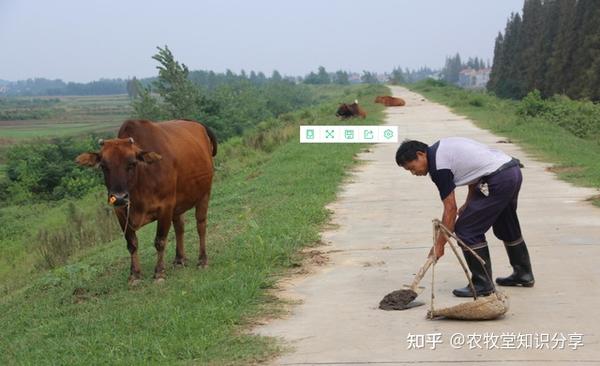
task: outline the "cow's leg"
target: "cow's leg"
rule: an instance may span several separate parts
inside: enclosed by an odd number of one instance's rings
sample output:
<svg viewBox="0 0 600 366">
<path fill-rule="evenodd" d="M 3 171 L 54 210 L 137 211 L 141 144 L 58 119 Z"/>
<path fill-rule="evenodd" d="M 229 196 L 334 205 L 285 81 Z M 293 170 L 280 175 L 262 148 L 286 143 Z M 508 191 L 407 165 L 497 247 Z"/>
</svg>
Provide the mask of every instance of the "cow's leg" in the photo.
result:
<svg viewBox="0 0 600 366">
<path fill-rule="evenodd" d="M 207 214 L 210 195 L 210 190 L 201 200 L 196 206 L 196 210 L 195 214 L 196 218 L 198 235 L 199 237 L 199 255 L 198 268 L 204 268 L 208 266 L 207 256 L 206 251 L 206 232 Z"/>
<path fill-rule="evenodd" d="M 134 230 L 126 224 L 126 211 L 123 209 L 116 209 L 115 212 L 122 230 L 126 231 L 124 235 L 127 243 L 127 248 L 130 254 L 131 259 L 130 270 L 130 275 L 128 281 L 129 284 L 133 286 L 138 284 L 141 280 L 141 269 L 139 261 L 138 252 L 138 241 L 137 236 Z"/>
<path fill-rule="evenodd" d="M 138 284 L 141 280 L 141 269 L 139 261 L 138 252 L 138 240 L 136 234 L 132 229 L 128 229 L 125 236 L 127 243 L 127 247 L 131 257 L 130 274 L 128 281 L 129 284 L 133 286 Z"/>
<path fill-rule="evenodd" d="M 185 256 L 184 239 L 184 219 L 183 215 L 178 215 L 173 218 L 173 223 L 175 231 L 176 237 L 176 253 L 175 258 L 173 264 L 176 266 L 185 266 L 185 262 L 186 260 Z"/>
<path fill-rule="evenodd" d="M 167 241 L 167 237 L 171 224 L 172 218 L 170 214 L 168 215 L 163 215 L 158 219 L 156 236 L 155 239 L 155 247 L 157 251 L 157 260 L 154 277 L 157 282 L 163 281 L 165 276 L 164 259 L 164 252 L 166 247 Z"/>
</svg>

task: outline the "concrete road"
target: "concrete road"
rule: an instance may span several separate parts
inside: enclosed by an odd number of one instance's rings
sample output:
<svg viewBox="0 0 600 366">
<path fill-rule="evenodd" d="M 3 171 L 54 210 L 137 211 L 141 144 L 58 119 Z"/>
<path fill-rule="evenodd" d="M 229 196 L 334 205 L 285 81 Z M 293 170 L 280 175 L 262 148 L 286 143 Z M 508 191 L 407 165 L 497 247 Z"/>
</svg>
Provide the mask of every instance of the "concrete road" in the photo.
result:
<svg viewBox="0 0 600 366">
<path fill-rule="evenodd" d="M 322 233 L 326 245 L 320 249 L 329 253 L 330 262 L 309 276 L 284 282 L 284 296 L 302 300 L 287 318 L 274 320 L 255 330 L 259 334 L 281 338 L 294 349 L 273 362 L 277 365 L 393 365 L 480 364 L 491 365 L 600 364 L 600 209 L 594 207 L 585 199 L 597 194 L 598 190 L 575 187 L 558 179 L 545 169 L 551 166 L 529 155 L 512 143 L 496 143 L 506 139 L 476 127 L 473 123 L 449 110 L 401 87 L 392 87 L 393 94 L 406 99 L 407 107 L 387 108 L 386 124 L 399 126 L 400 138 L 418 139 L 430 144 L 446 136 L 464 136 L 498 148 L 518 158 L 525 164 L 519 211 L 524 237 L 530 250 L 536 281 L 535 288 L 502 288 L 510 298 L 510 309 L 504 318 L 495 321 L 477 322 L 425 319 L 431 300 L 431 272 L 422 281 L 427 288 L 419 297 L 427 305 L 404 311 L 381 311 L 377 304 L 384 295 L 410 281 L 426 257 L 432 242 L 431 218 L 441 217 L 442 206 L 435 188 L 429 177 L 414 177 L 396 166 L 394 159 L 397 144 L 379 144 L 359 157 L 367 162 L 353 173 L 330 208 L 334 211 L 333 222 L 338 228 Z M 450 290 L 466 285 L 466 279 L 451 251 L 446 248 L 446 254 L 435 267 L 435 305 L 441 307 L 464 301 L 453 297 Z M 511 270 L 503 245 L 489 231 L 488 235 L 494 275 L 506 276 Z M 466 196 L 466 187 L 457 189 L 459 206 Z"/>
</svg>

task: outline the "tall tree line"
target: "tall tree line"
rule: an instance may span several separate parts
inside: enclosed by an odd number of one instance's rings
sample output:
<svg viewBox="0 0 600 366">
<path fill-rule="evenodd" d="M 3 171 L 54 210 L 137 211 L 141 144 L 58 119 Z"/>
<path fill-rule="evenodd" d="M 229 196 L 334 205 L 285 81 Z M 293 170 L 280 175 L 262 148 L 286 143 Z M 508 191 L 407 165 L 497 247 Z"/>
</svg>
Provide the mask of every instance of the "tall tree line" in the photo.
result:
<svg viewBox="0 0 600 366">
<path fill-rule="evenodd" d="M 538 89 L 544 97 L 560 94 L 565 94 L 574 99 L 587 98 L 596 101 L 600 100 L 600 1 L 590 0 L 525 0 L 522 14 L 510 14 L 504 33 L 499 33 L 495 41 L 493 65 L 487 90 L 495 92 L 498 96 L 512 98 L 521 98 L 534 89 Z"/>
</svg>

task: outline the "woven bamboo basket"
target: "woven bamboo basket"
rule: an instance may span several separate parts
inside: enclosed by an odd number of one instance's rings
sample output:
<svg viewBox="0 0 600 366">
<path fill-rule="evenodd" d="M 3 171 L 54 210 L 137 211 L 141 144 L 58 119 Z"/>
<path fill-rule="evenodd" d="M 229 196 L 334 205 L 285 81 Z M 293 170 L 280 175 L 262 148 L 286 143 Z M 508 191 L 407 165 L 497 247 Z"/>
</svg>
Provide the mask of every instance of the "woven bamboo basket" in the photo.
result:
<svg viewBox="0 0 600 366">
<path fill-rule="evenodd" d="M 445 318 L 461 320 L 491 320 L 496 319 L 504 315 L 509 310 L 509 303 L 508 296 L 504 293 L 497 290 L 488 296 L 474 297 L 473 301 L 462 303 L 449 307 L 439 309 L 435 309 L 434 304 L 434 286 L 435 260 L 432 267 L 432 296 L 431 307 L 427 314 L 428 319 L 444 317 Z M 456 256 L 462 267 L 472 289 L 474 289 L 467 267 L 458 253 L 457 249 L 451 239 L 456 241 L 456 246 L 460 245 L 467 250 L 470 250 L 477 259 L 484 265 L 484 261 L 465 244 L 453 233 L 444 226 L 438 219 L 433 220 L 434 232 L 434 244 L 439 234 L 445 235 L 448 240 L 448 244 Z M 493 285 L 493 281 L 488 273 L 486 274 Z"/>
<path fill-rule="evenodd" d="M 468 302 L 462 303 L 449 307 L 438 309 L 429 310 L 427 316 L 429 319 L 443 317 L 450 319 L 463 320 L 491 320 L 496 319 L 504 315 L 508 310 L 509 306 L 508 297 L 503 293 L 498 291 L 488 296 L 479 297 L 475 300 Z"/>
</svg>

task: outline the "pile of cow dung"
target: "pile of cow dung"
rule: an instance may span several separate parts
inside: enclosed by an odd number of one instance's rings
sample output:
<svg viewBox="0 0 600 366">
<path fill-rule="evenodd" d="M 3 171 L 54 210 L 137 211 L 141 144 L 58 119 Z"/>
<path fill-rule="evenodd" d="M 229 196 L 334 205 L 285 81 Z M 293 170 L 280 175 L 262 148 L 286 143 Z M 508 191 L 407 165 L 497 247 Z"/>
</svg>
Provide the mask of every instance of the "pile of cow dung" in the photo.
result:
<svg viewBox="0 0 600 366">
<path fill-rule="evenodd" d="M 402 310 L 407 309 L 425 304 L 421 302 L 412 302 L 418 295 L 415 291 L 408 289 L 403 289 L 394 291 L 388 294 L 381 300 L 379 304 L 379 308 L 383 310 Z"/>
</svg>

